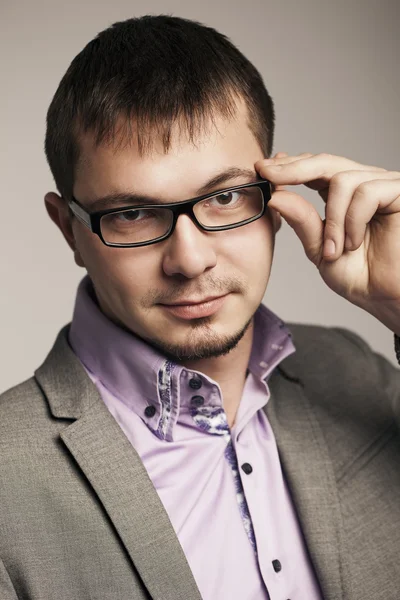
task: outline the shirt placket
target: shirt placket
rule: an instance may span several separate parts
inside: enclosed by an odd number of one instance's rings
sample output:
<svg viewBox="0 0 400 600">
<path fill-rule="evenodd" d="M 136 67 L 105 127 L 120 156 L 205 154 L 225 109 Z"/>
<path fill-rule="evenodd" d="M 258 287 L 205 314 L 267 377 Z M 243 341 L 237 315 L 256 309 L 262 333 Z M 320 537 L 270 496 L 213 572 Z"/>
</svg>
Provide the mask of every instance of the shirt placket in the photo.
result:
<svg viewBox="0 0 400 600">
<path fill-rule="evenodd" d="M 224 454 L 230 467 L 234 481 L 236 496 L 240 514 L 245 531 L 253 550 L 257 557 L 257 548 L 254 530 L 239 471 L 238 463 L 236 453 L 232 441 L 231 432 L 227 421 L 227 417 L 223 408 L 202 406 L 203 407 L 196 407 L 191 409 L 191 415 L 196 424 L 200 429 L 208 434 L 222 436 L 227 445 Z"/>
</svg>

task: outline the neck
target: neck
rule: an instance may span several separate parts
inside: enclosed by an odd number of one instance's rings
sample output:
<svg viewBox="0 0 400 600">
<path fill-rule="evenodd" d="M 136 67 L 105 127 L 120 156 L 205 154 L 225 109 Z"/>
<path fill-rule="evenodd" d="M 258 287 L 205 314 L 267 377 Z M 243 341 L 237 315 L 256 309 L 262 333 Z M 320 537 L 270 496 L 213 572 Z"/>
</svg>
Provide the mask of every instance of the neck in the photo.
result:
<svg viewBox="0 0 400 600">
<path fill-rule="evenodd" d="M 253 330 L 254 326 L 252 321 L 246 332 L 235 348 L 225 355 L 211 358 L 183 362 L 182 365 L 189 370 L 195 370 L 203 373 L 218 383 L 222 392 L 223 404 L 230 428 L 234 425 L 241 399 L 246 378 L 247 370 L 252 348 L 253 338 Z"/>
</svg>

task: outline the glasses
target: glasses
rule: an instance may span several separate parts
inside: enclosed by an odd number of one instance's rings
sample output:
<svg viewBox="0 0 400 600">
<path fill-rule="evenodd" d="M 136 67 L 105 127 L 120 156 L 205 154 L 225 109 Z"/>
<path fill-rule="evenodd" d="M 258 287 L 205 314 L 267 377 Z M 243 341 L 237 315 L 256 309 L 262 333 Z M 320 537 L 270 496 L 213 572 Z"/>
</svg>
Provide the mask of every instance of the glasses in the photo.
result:
<svg viewBox="0 0 400 600">
<path fill-rule="evenodd" d="M 262 217 L 265 212 L 267 204 L 271 197 L 271 186 L 269 181 L 262 180 L 255 183 L 241 185 L 222 190 L 212 195 L 206 195 L 184 201 L 166 204 L 146 204 L 127 206 L 115 209 L 110 209 L 89 213 L 74 197 L 68 204 L 73 214 L 108 246 L 117 247 L 134 247 L 150 245 L 164 240 L 171 236 L 175 228 L 178 217 L 182 214 L 187 214 L 199 228 L 205 231 L 223 231 L 246 225 Z"/>
</svg>

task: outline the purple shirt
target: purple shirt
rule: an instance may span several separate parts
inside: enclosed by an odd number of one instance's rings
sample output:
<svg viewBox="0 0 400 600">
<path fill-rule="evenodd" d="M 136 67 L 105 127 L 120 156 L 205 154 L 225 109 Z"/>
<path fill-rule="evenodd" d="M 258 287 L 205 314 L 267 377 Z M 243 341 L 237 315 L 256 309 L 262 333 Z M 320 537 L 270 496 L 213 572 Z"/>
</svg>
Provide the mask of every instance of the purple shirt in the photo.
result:
<svg viewBox="0 0 400 600">
<path fill-rule="evenodd" d="M 322 596 L 307 554 L 302 534 L 282 471 L 273 432 L 263 409 L 270 397 L 267 380 L 276 366 L 295 349 L 287 327 L 268 309 L 261 304 L 255 315 L 253 348 L 248 366 L 249 371 L 234 426 L 229 428 L 219 384 L 203 373 L 189 370 L 172 362 L 144 341 L 114 324 L 99 310 L 89 277 L 85 277 L 79 286 L 69 339 L 72 347 L 100 392 L 102 399 L 139 455 L 168 514 L 204 600 L 228 599 L 233 600 L 321 600 Z"/>
</svg>

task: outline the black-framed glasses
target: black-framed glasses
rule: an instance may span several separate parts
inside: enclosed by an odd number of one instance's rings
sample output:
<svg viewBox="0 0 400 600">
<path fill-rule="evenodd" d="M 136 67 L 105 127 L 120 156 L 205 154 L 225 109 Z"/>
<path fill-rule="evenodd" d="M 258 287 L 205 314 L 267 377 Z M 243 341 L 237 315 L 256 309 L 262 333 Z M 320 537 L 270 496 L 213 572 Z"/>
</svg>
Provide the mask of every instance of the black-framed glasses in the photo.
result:
<svg viewBox="0 0 400 600">
<path fill-rule="evenodd" d="M 105 245 L 115 247 L 135 247 L 153 244 L 166 239 L 173 233 L 178 217 L 182 214 L 187 214 L 198 227 L 206 231 L 223 231 L 246 225 L 258 219 L 264 215 L 268 201 L 271 199 L 271 183 L 265 179 L 254 183 L 240 185 L 184 201 L 165 204 L 143 204 L 103 210 L 89 213 L 79 201 L 73 198 L 68 203 L 73 214 L 95 234 L 97 234 Z"/>
</svg>

